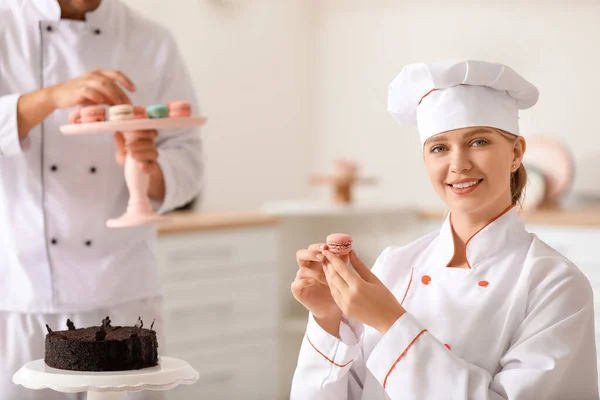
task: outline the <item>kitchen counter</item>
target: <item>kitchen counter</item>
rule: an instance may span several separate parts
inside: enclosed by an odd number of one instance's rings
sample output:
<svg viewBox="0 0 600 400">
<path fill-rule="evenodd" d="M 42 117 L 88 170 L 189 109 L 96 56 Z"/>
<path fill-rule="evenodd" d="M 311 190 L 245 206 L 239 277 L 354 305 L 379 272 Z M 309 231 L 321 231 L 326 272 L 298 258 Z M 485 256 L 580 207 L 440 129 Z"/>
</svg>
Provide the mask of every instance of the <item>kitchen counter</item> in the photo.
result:
<svg viewBox="0 0 600 400">
<path fill-rule="evenodd" d="M 596 206 L 587 206 L 577 207 L 573 206 L 561 208 L 553 208 L 541 209 L 533 211 L 521 211 L 520 214 L 525 223 L 530 224 L 570 226 L 581 226 L 600 227 L 600 205 Z M 419 218 L 426 220 L 439 220 L 443 219 L 446 213 L 442 210 L 418 210 Z"/>
<path fill-rule="evenodd" d="M 225 229 L 276 225 L 279 221 L 279 218 L 275 216 L 267 216 L 261 213 L 241 212 L 202 213 L 198 212 L 175 212 L 167 215 L 172 218 L 170 221 L 162 222 L 157 225 L 158 236 L 178 234 L 201 231 Z"/>
</svg>

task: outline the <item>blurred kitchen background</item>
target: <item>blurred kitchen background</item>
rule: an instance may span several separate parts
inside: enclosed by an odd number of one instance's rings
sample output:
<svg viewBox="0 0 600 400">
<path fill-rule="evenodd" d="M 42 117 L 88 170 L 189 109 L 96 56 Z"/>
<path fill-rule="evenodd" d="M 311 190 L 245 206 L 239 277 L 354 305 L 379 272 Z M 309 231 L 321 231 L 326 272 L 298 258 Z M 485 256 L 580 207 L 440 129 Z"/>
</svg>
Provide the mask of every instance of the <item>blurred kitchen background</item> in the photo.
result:
<svg viewBox="0 0 600 400">
<path fill-rule="evenodd" d="M 521 131 L 529 141 L 530 184 L 523 215 L 530 229 L 571 259 L 589 276 L 595 290 L 600 290 L 600 264 L 593 251 L 600 241 L 600 131 L 597 124 L 600 60 L 598 48 L 600 3 L 592 0 L 505 0 L 500 2 L 423 0 L 181 0 L 175 1 L 125 0 L 129 5 L 172 29 L 194 80 L 203 113 L 210 120 L 203 130 L 205 165 L 204 192 L 189 212 L 179 213 L 174 222 L 160 226 L 158 253 L 166 301 L 167 341 L 160 346 L 163 353 L 187 359 L 202 374 L 197 384 L 168 392 L 172 399 L 286 399 L 306 321 L 306 311 L 295 303 L 288 289 L 296 274 L 295 250 L 323 240 L 328 233 L 345 232 L 354 235 L 356 251 L 370 264 L 387 245 L 402 245 L 440 226 L 445 210 L 430 186 L 422 161 L 416 128 L 399 126 L 386 110 L 387 86 L 405 63 L 450 58 L 481 59 L 506 63 L 539 87 L 542 96 L 535 108 L 521 112 Z M 354 163 L 357 169 L 348 181 L 339 167 Z"/>
</svg>

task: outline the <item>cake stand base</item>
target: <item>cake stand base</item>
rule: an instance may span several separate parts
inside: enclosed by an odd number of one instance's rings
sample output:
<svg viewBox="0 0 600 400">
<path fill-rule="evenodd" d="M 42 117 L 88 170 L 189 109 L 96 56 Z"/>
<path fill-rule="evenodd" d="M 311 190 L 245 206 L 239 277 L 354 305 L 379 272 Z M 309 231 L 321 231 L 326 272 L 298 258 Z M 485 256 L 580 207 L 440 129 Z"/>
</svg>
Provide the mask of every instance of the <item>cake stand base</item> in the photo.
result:
<svg viewBox="0 0 600 400">
<path fill-rule="evenodd" d="M 46 365 L 43 359 L 32 361 L 26 364 L 12 376 L 13 383 L 35 390 L 44 389 L 50 389 L 64 393 L 70 393 L 87 392 L 87 400 L 127 400 L 127 392 L 135 392 L 145 390 L 166 390 L 171 389 L 181 384 L 191 384 L 197 381 L 198 373 L 185 361 L 169 357 L 159 357 L 159 366 L 137 370 L 110 372 L 94 372 L 59 370 Z"/>
</svg>

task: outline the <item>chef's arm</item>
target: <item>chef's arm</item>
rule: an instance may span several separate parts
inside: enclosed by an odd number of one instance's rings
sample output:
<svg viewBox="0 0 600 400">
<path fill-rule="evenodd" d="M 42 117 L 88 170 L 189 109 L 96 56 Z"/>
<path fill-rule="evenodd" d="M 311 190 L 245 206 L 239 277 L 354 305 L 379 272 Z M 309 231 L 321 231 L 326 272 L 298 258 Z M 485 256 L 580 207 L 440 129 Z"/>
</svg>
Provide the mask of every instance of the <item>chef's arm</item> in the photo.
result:
<svg viewBox="0 0 600 400">
<path fill-rule="evenodd" d="M 557 276 L 545 285 L 545 289 L 530 299 L 531 307 L 507 350 L 499 361 L 500 371 L 493 377 L 487 370 L 465 361 L 447 348 L 409 313 L 402 315 L 377 344 L 366 363 L 368 369 L 379 382 L 390 398 L 406 400 L 450 398 L 460 400 L 505 399 L 516 400 L 535 399 L 539 400 L 556 399 L 557 390 L 573 379 L 572 369 L 586 363 L 573 357 L 583 347 L 594 353 L 594 318 L 590 287 L 585 279 L 575 279 L 571 276 Z M 595 371 L 581 371 L 577 375 L 583 397 L 575 396 L 571 398 L 598 398 L 596 376 Z"/>
<path fill-rule="evenodd" d="M 310 313 L 306 333 L 302 343 L 297 365 L 293 378 L 290 397 L 291 400 L 322 400 L 329 399 L 352 400 L 361 398 L 366 369 L 362 349 L 363 325 L 345 318 L 340 327 L 340 339 L 331 335 L 321 328 Z"/>
<path fill-rule="evenodd" d="M 19 139 L 24 139 L 34 127 L 44 120 L 47 116 L 56 109 L 51 100 L 49 91 L 47 88 L 25 94 L 19 97 L 17 104 L 17 115 L 18 135 Z"/>
<path fill-rule="evenodd" d="M 86 104 L 106 104 L 110 105 L 130 103 L 130 99 L 120 85 L 132 92 L 136 88 L 129 78 L 119 71 L 111 70 L 94 70 L 74 79 L 62 83 L 25 94 L 15 94 L 0 96 L 0 155 L 9 155 L 16 154 L 22 151 L 21 144 L 27 137 L 30 131 L 55 110 L 59 108 L 63 109 Z"/>
<path fill-rule="evenodd" d="M 23 95 L 19 94 L 13 94 L 0 96 L 0 155 L 8 156 L 20 153 L 22 151 L 21 142 L 26 139 L 28 133 L 55 109 L 49 99 L 49 94 L 46 88 Z"/>
<path fill-rule="evenodd" d="M 339 336 L 333 336 L 320 326 L 311 313 L 310 313 L 305 336 L 302 343 L 297 365 L 293 378 L 290 400 L 323 400 L 327 399 L 346 400 L 357 400 L 362 398 L 364 384 L 367 371 L 364 355 L 363 341 L 365 328 L 363 324 L 348 318 L 344 315 L 337 331 Z M 375 272 L 381 268 L 390 248 L 387 248 L 377 259 L 372 269 Z M 330 331 L 334 331 L 325 326 Z"/>
</svg>

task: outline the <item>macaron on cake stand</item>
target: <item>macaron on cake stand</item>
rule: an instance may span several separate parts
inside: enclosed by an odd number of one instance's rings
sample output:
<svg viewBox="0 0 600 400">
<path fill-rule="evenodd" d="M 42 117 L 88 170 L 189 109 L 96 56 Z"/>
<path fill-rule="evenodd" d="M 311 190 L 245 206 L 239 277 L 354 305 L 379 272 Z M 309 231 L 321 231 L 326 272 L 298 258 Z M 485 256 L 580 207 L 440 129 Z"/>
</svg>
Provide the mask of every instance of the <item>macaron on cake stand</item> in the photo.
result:
<svg viewBox="0 0 600 400">
<path fill-rule="evenodd" d="M 52 368 L 46 365 L 43 359 L 32 361 L 26 364 L 12 376 L 13 383 L 35 390 L 48 389 L 63 393 L 70 393 L 87 392 L 87 400 L 127 400 L 127 392 L 135 392 L 145 390 L 169 390 L 181 384 L 192 384 L 197 381 L 199 374 L 186 362 L 179 359 L 167 357 L 159 357 L 159 366 L 137 370 L 110 372 L 90 372 L 63 370 Z"/>
<path fill-rule="evenodd" d="M 156 213 L 153 209 L 147 194 L 151 177 L 142 171 L 137 161 L 133 159 L 131 153 L 127 152 L 125 160 L 124 171 L 125 179 L 130 195 L 125 213 L 116 219 L 110 219 L 106 222 L 108 227 L 128 227 L 154 223 L 170 219 Z M 78 123 L 60 126 L 60 131 L 66 135 L 76 135 L 99 134 L 122 132 L 127 145 L 134 139 L 136 131 L 145 130 L 160 130 L 198 126 L 202 126 L 206 121 L 206 117 L 187 117 L 146 118 L 82 123 Z"/>
</svg>

